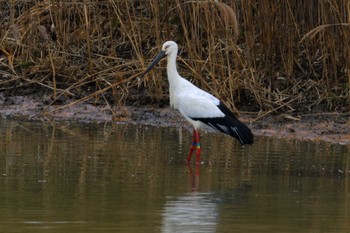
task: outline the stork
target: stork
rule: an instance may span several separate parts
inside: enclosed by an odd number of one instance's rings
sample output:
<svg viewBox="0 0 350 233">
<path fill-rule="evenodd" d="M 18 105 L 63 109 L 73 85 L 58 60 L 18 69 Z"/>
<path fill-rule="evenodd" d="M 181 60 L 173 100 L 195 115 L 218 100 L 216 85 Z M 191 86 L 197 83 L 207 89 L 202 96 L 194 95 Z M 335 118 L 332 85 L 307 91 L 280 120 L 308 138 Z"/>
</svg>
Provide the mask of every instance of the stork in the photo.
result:
<svg viewBox="0 0 350 233">
<path fill-rule="evenodd" d="M 178 51 L 178 45 L 173 41 L 168 41 L 163 44 L 161 51 L 157 55 L 149 66 L 142 75 L 141 78 L 153 68 L 162 58 L 167 57 L 167 73 L 169 84 L 170 103 L 171 107 L 177 109 L 194 128 L 193 131 L 192 142 L 187 159 L 187 163 L 189 163 L 195 148 L 196 150 L 196 163 L 199 164 L 200 162 L 201 147 L 199 129 L 213 129 L 217 131 L 231 136 L 239 140 L 242 145 L 253 143 L 253 135 L 250 129 L 243 123 L 235 117 L 235 116 L 223 102 L 209 93 L 197 87 L 187 80 L 180 76 L 177 70 L 176 60 Z"/>
</svg>

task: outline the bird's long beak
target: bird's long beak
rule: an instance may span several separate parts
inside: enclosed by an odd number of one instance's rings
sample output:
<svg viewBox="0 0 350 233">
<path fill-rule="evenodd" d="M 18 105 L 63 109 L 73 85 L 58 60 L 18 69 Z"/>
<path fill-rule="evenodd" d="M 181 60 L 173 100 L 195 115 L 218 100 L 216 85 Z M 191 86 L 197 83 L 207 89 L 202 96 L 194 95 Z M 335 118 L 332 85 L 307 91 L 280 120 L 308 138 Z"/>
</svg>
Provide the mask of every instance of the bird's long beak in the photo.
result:
<svg viewBox="0 0 350 233">
<path fill-rule="evenodd" d="M 162 58 L 166 56 L 165 51 L 160 51 L 162 52 L 159 52 L 152 62 L 146 70 L 141 76 L 141 78 L 145 76 L 144 75 L 150 71 Z"/>
</svg>

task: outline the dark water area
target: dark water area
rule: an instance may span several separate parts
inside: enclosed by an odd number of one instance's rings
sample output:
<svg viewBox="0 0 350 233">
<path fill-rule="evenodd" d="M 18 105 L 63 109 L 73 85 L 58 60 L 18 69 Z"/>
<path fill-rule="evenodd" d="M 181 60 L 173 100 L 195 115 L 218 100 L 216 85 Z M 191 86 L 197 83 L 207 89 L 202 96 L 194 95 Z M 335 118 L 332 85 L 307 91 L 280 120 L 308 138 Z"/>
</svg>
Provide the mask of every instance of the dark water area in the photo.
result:
<svg viewBox="0 0 350 233">
<path fill-rule="evenodd" d="M 243 147 L 236 141 L 224 135 L 212 133 L 202 134 L 202 163 L 199 167 L 192 164 L 189 168 L 185 162 L 191 139 L 191 132 L 185 129 L 124 124 L 74 124 L 54 122 L 21 122 L 0 120 L 0 232 L 270 232 L 350 232 L 350 201 L 349 178 L 350 172 L 349 145 L 341 145 L 257 137 L 254 145 Z"/>
</svg>

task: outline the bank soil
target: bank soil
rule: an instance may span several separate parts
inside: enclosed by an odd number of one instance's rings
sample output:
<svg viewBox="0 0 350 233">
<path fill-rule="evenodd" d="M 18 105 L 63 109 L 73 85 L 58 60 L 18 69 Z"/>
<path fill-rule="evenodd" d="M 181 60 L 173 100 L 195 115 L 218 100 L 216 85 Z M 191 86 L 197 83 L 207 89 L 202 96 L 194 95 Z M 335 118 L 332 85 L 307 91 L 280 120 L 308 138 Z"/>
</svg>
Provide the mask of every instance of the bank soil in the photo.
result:
<svg viewBox="0 0 350 233">
<path fill-rule="evenodd" d="M 61 121 L 92 122 L 120 122 L 151 125 L 164 127 L 168 126 L 177 127 L 188 127 L 190 130 L 190 126 L 177 111 L 168 107 L 161 108 L 152 106 L 138 107 L 132 106 L 128 106 L 116 108 L 107 105 L 101 106 L 88 103 L 80 103 L 72 104 L 68 103 L 52 104 L 44 98 L 38 98 L 34 96 L 10 96 L 0 93 L 0 116 L 7 119 L 45 121 Z M 240 115 L 239 118 L 248 125 L 256 136 L 265 136 L 299 140 L 320 141 L 324 141 L 337 144 L 346 144 L 350 145 L 350 113 L 341 113 L 333 112 L 331 113 L 318 113 L 294 115 L 282 114 L 277 115 L 273 114 L 258 115 L 245 113 Z"/>
</svg>

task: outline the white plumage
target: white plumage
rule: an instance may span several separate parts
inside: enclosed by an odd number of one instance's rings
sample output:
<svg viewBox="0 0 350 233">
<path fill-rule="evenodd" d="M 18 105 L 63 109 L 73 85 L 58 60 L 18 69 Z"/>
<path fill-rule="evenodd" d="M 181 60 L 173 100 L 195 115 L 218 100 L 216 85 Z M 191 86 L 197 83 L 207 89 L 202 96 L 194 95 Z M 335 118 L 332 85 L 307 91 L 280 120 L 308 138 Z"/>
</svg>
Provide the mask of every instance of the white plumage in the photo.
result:
<svg viewBox="0 0 350 233">
<path fill-rule="evenodd" d="M 170 105 L 174 108 L 179 110 L 180 112 L 186 119 L 194 127 L 192 145 L 187 160 L 189 162 L 195 148 L 197 149 L 196 153 L 197 157 L 197 163 L 200 163 L 200 152 L 201 154 L 200 144 L 199 129 L 215 129 L 215 130 L 229 135 L 238 139 L 241 144 L 253 144 L 253 135 L 248 127 L 238 120 L 234 115 L 219 99 L 197 87 L 187 80 L 181 77 L 177 71 L 176 62 L 178 47 L 176 43 L 172 41 L 168 41 L 163 44 L 161 51 L 143 74 L 142 77 L 156 65 L 163 57 L 167 56 L 167 74 L 169 83 L 170 101 Z"/>
</svg>

